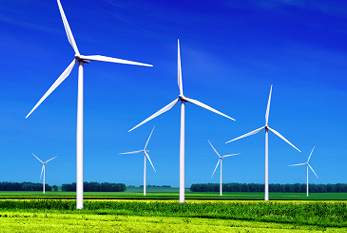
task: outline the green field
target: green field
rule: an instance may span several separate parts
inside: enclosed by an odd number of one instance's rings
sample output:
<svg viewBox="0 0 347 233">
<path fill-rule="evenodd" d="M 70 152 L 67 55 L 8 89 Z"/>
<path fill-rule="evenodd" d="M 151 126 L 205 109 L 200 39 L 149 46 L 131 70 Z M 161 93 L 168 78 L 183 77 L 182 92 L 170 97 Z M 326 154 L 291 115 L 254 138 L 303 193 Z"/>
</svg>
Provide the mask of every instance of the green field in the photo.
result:
<svg viewBox="0 0 347 233">
<path fill-rule="evenodd" d="M 75 210 L 75 193 L 61 192 L 48 192 L 44 195 L 37 192 L 0 192 L 0 232 L 130 232 L 263 232 L 347 232 L 347 207 L 346 194 L 335 193 L 311 194 L 308 200 L 304 193 L 272 193 L 270 197 L 283 200 L 264 202 L 262 193 L 225 193 L 222 198 L 239 199 L 243 200 L 221 200 L 218 193 L 187 193 L 187 201 L 183 204 L 178 203 L 178 195 L 174 189 L 164 193 L 162 189 L 152 188 L 144 200 L 140 188 L 135 188 L 125 193 L 85 193 L 84 210 Z M 284 199 L 297 199 L 292 201 Z M 260 199 L 258 200 L 246 200 L 247 199 Z"/>
<path fill-rule="evenodd" d="M 116 193 L 112 192 L 85 192 L 84 195 L 85 199 L 149 199 L 172 200 L 178 200 L 179 196 L 179 188 L 147 188 L 147 195 L 143 196 L 142 188 L 127 188 L 127 192 L 120 192 Z M 216 192 L 190 192 L 188 188 L 186 191 L 186 199 L 189 200 L 264 200 L 264 193 L 260 193 L 226 192 L 221 196 Z M 311 193 L 308 198 L 305 193 L 270 193 L 269 196 L 271 200 L 347 200 L 347 193 Z M 0 199 L 9 198 L 53 198 L 76 199 L 76 192 L 46 192 L 46 194 L 42 194 L 42 192 L 0 192 Z"/>
</svg>

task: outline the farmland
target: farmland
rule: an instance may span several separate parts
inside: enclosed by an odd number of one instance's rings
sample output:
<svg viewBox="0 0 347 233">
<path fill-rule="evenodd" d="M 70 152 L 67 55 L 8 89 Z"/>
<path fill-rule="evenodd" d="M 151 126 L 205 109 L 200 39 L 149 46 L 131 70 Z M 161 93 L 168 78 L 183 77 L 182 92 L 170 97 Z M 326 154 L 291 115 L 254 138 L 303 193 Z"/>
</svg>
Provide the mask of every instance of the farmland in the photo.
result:
<svg viewBox="0 0 347 233">
<path fill-rule="evenodd" d="M 155 199 L 174 200 L 178 200 L 178 196 L 179 188 L 147 188 L 147 195 L 143 197 L 142 188 L 128 188 L 126 192 L 85 192 L 83 196 L 87 199 Z M 189 192 L 189 189 L 186 189 L 186 199 L 189 200 L 264 200 L 264 193 L 259 193 L 255 192 L 251 193 L 239 192 L 225 192 L 222 197 L 216 192 Z M 347 200 L 347 193 L 311 193 L 307 198 L 305 193 L 270 193 L 270 199 L 273 200 Z M 0 192 L 0 199 L 9 198 L 50 198 L 57 199 L 55 198 L 72 199 L 76 199 L 76 192 L 47 192 L 46 194 L 42 194 L 42 192 Z"/>
<path fill-rule="evenodd" d="M 239 198 L 244 200 L 220 200 L 218 193 L 187 193 L 187 201 L 184 205 L 177 202 L 178 195 L 174 192 L 159 192 L 163 189 L 149 189 L 148 199 L 144 199 L 140 189 L 127 190 L 130 193 L 85 193 L 84 210 L 75 210 L 75 193 L 57 192 L 49 192 L 45 194 L 34 192 L 0 192 L 0 224 L 3 232 L 37 232 L 42 231 L 67 232 L 153 232 L 291 232 L 347 232 L 347 207 L 346 194 L 335 193 L 313 194 L 307 199 L 305 194 L 291 193 L 273 193 L 272 197 L 287 199 L 297 199 L 296 201 L 282 200 L 263 202 L 263 193 L 226 193 L 223 198 Z M 332 200 L 335 198 L 341 201 L 313 201 L 317 199 Z M 246 200 L 247 199 L 260 199 L 258 200 Z"/>
<path fill-rule="evenodd" d="M 288 232 L 294 230 L 298 232 L 313 231 L 342 232 L 346 230 L 347 224 L 346 202 L 337 201 L 333 202 L 281 201 L 272 201 L 265 203 L 261 201 L 213 201 L 192 200 L 180 205 L 177 201 L 166 200 L 86 200 L 84 211 L 74 210 L 76 201 L 63 199 L 59 200 L 48 199 L 44 200 L 24 199 L 2 199 L 0 203 L 1 214 L 0 223 L 3 231 L 12 231 L 17 228 L 26 231 L 40 231 L 50 229 L 56 232 L 63 231 L 77 232 L 82 231 L 92 232 L 99 231 L 123 231 L 142 232 L 148 230 L 155 232 L 178 231 L 185 232 L 189 231 L 206 232 L 228 232 L 232 231 L 239 232 Z"/>
</svg>

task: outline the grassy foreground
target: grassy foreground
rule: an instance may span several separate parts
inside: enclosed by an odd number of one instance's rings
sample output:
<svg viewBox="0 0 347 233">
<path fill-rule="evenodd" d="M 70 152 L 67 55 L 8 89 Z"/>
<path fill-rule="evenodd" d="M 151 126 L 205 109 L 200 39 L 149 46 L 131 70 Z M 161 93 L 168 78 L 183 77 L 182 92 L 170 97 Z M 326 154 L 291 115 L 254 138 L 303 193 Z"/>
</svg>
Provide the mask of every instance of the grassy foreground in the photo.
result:
<svg viewBox="0 0 347 233">
<path fill-rule="evenodd" d="M 63 199 L 58 200 L 50 199 L 1 199 L 0 204 L 0 224 L 2 232 L 39 232 L 43 231 L 52 232 L 170 232 L 323 232 L 347 232 L 347 201 L 272 201 L 268 202 L 258 201 L 240 201 L 188 200 L 184 205 L 171 200 L 85 200 L 85 209 L 81 211 L 75 210 L 75 201 Z"/>
</svg>

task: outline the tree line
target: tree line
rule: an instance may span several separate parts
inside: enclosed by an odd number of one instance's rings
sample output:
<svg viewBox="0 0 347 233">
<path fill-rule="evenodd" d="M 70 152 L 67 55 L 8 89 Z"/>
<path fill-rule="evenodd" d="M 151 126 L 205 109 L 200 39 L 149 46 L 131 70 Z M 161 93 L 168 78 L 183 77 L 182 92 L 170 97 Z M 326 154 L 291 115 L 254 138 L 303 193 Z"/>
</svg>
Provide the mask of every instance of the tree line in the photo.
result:
<svg viewBox="0 0 347 233">
<path fill-rule="evenodd" d="M 16 182 L 0 182 L 0 191 L 42 191 L 43 187 L 44 186 L 40 183 L 24 182 L 21 183 L 17 182 Z M 45 184 L 45 190 L 48 191 L 52 191 L 52 186 Z"/>
<path fill-rule="evenodd" d="M 223 186 L 223 192 L 264 192 L 264 184 L 252 183 L 224 183 Z M 309 193 L 325 193 L 329 192 L 334 193 L 343 193 L 347 192 L 347 184 L 343 183 L 339 183 L 335 184 L 309 184 Z M 293 184 L 269 184 L 269 192 L 283 192 L 302 193 L 306 192 L 306 184 L 298 183 Z M 191 192 L 219 192 L 220 184 L 218 183 L 199 183 L 197 184 L 192 184 L 190 188 Z"/>
<path fill-rule="evenodd" d="M 121 183 L 111 183 L 105 182 L 101 183 L 95 182 L 84 182 L 84 192 L 123 192 L 127 189 L 126 188 L 125 184 Z M 76 191 L 76 184 L 75 182 L 71 184 L 62 184 L 61 190 L 64 191 Z"/>
</svg>

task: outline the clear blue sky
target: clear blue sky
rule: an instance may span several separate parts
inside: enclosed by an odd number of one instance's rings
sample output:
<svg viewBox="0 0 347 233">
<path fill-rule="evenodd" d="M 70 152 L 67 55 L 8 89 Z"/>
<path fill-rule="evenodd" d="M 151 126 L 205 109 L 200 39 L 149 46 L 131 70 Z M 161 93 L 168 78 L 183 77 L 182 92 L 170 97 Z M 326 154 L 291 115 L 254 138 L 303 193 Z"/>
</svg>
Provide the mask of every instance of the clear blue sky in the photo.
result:
<svg viewBox="0 0 347 233">
<path fill-rule="evenodd" d="M 218 175 L 210 179 L 218 158 L 207 142 L 208 138 L 221 154 L 242 153 L 238 156 L 226 159 L 223 168 L 224 182 L 264 182 L 264 132 L 226 145 L 226 141 L 264 125 L 265 110 L 271 83 L 273 88 L 269 125 L 281 133 L 303 152 L 298 152 L 274 135 L 269 134 L 269 183 L 304 183 L 306 179 L 306 167 L 288 167 L 289 164 L 305 162 L 313 146 L 317 145 L 310 163 L 318 174 L 319 180 L 310 173 L 311 183 L 330 183 L 347 182 L 347 122 L 347 3 L 343 1 L 274 0 L 172 1 L 61 0 L 80 52 L 85 55 L 97 54 L 153 64 L 152 68 L 93 62 L 85 65 L 84 164 L 85 181 L 123 182 L 128 185 L 142 185 L 143 155 L 118 155 L 122 152 L 142 149 L 154 124 L 156 127 L 148 147 L 157 174 L 148 165 L 147 184 L 167 184 L 178 187 L 179 178 L 179 132 L 180 110 L 178 106 L 128 134 L 128 130 L 173 100 L 178 97 L 177 76 L 177 38 L 181 43 L 184 94 L 188 97 L 199 100 L 236 119 L 234 122 L 191 104 L 186 104 L 186 187 L 193 183 L 219 182 Z M 49 184 L 75 183 L 76 147 L 77 68 L 29 118 L 25 119 L 26 115 L 73 59 L 74 53 L 67 40 L 56 1 L 34 1 L 30 0 L 12 1 L 1 0 L 0 17 L 0 181 L 27 181 L 38 182 L 42 165 L 31 155 L 32 151 L 44 161 L 57 155 L 58 158 L 47 165 L 46 179 Z"/>
</svg>

